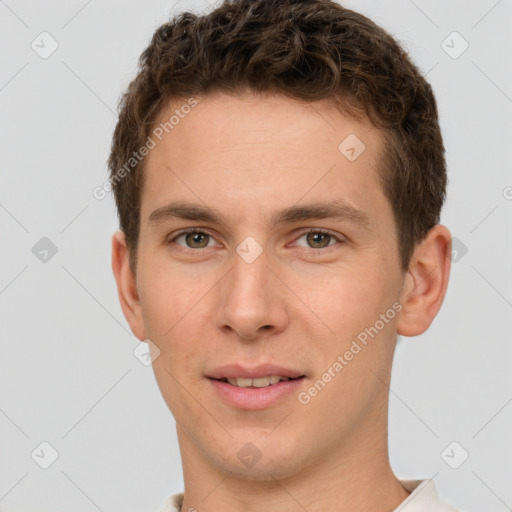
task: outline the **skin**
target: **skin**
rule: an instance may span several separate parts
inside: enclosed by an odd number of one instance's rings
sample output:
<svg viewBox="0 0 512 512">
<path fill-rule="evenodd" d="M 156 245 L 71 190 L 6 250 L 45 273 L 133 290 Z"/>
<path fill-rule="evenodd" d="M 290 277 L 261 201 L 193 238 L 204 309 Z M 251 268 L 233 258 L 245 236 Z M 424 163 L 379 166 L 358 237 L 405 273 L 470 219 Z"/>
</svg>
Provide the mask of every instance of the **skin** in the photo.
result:
<svg viewBox="0 0 512 512">
<path fill-rule="evenodd" d="M 232 96 L 217 92 L 207 96 L 148 154 L 141 200 L 141 217 L 136 274 L 131 273 L 123 232 L 117 231 L 112 238 L 112 264 L 123 312 L 136 338 L 152 341 L 153 367 L 160 390 L 176 421 L 184 474 L 185 492 L 182 512 L 192 508 L 213 512 L 250 511 L 288 512 L 293 510 L 357 512 L 394 510 L 408 495 L 390 468 L 387 443 L 388 390 L 397 335 L 416 336 L 427 330 L 444 300 L 450 272 L 451 235 L 447 228 L 437 224 L 416 248 L 407 272 L 401 271 L 394 215 L 379 183 L 376 170 L 383 145 L 381 134 L 367 119 L 356 120 L 341 113 L 327 101 L 306 103 L 279 96 L 249 94 Z M 300 390 L 308 390 L 349 347 L 358 334 L 374 324 L 396 302 L 402 309 L 307 405 L 299 402 L 295 392 L 268 409 L 253 411 L 237 409 L 222 401 L 205 375 L 219 366 L 235 362 L 250 367 L 269 362 L 297 370 L 306 375 Z M 270 215 L 284 207 L 341 199 L 368 215 L 368 230 L 343 219 L 318 219 L 271 226 Z M 220 224 L 177 219 L 150 224 L 150 212 L 178 200 L 215 208 L 226 219 Z M 364 153 L 351 162 L 337 148 L 349 134 L 356 134 L 365 145 Z M 250 235 L 264 250 L 251 264 L 237 254 L 236 247 Z M 250 441 L 262 457 L 248 468 L 236 455 Z M 303 231 L 309 228 L 328 230 L 336 238 L 320 237 L 315 246 Z M 192 227 L 210 236 L 197 241 L 177 236 L 179 230 Z M 165 121 L 181 103 L 175 100 L 159 118 Z"/>
</svg>

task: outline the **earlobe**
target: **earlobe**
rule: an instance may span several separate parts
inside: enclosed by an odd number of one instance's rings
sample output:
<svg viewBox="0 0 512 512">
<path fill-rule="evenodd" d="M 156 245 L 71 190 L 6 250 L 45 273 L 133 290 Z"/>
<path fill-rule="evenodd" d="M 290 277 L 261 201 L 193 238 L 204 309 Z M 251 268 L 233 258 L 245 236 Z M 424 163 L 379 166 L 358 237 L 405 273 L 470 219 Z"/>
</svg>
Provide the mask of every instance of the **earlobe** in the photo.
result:
<svg viewBox="0 0 512 512">
<path fill-rule="evenodd" d="M 402 309 L 397 320 L 397 333 L 404 336 L 416 336 L 426 331 L 431 324 L 440 309 L 445 297 L 448 284 L 451 265 L 451 233 L 445 226 L 438 224 L 431 229 L 424 240 L 417 245 L 413 254 L 405 280 L 401 298 Z"/>
<path fill-rule="evenodd" d="M 116 282 L 120 304 L 124 315 L 129 324 L 134 335 L 140 340 L 146 339 L 143 319 L 139 296 L 137 288 L 135 276 L 130 268 L 129 261 L 129 251 L 125 239 L 125 234 L 121 231 L 116 231 L 112 237 L 112 268 Z"/>
</svg>

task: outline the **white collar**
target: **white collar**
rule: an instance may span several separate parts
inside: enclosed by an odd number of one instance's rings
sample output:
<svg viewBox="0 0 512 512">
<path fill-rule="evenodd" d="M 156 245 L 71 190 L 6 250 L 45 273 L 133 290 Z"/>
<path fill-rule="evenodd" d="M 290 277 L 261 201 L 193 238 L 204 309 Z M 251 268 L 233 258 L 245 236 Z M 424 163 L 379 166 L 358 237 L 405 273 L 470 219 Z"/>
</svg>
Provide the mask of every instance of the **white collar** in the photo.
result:
<svg viewBox="0 0 512 512">
<path fill-rule="evenodd" d="M 424 480 L 400 480 L 400 482 L 405 489 L 411 493 L 393 512 L 457 512 L 457 510 L 445 503 L 440 501 L 433 479 L 426 479 Z M 158 512 L 181 512 L 184 493 L 177 493 L 169 497 Z"/>
</svg>

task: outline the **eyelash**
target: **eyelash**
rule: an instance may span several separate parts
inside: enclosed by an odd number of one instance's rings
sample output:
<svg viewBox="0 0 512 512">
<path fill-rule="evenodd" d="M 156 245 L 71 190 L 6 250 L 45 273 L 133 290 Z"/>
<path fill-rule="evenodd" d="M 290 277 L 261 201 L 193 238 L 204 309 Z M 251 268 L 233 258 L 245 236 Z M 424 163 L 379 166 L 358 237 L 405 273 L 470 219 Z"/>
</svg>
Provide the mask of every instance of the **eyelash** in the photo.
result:
<svg viewBox="0 0 512 512">
<path fill-rule="evenodd" d="M 177 246 L 179 251 L 197 253 L 200 249 L 187 248 L 175 243 L 175 240 L 186 234 L 195 233 L 206 235 L 214 239 L 213 235 L 212 235 L 206 231 L 201 230 L 197 228 L 188 228 L 179 232 L 171 239 L 166 242 L 168 245 L 173 244 Z M 346 241 L 328 231 L 317 228 L 310 228 L 305 231 L 301 232 L 295 240 L 296 240 L 310 233 L 318 233 L 330 236 L 339 243 L 343 244 Z M 301 247 L 307 254 L 315 256 L 325 254 L 337 244 L 333 244 L 322 248 Z"/>
</svg>

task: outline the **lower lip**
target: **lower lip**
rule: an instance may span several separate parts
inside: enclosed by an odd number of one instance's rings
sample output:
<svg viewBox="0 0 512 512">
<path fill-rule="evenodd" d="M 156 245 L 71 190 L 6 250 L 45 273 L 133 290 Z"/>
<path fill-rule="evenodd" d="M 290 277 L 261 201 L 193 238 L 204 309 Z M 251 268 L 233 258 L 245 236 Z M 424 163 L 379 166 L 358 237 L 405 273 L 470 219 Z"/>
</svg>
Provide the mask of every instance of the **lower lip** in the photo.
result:
<svg viewBox="0 0 512 512">
<path fill-rule="evenodd" d="M 260 388 L 251 387 L 247 388 L 238 387 L 225 382 L 209 378 L 210 381 L 221 398 L 230 405 L 237 408 L 251 410 L 259 410 L 268 408 L 275 404 L 286 396 L 297 392 L 298 388 L 303 385 L 304 377 L 296 379 L 281 382 L 266 387 Z"/>
</svg>

